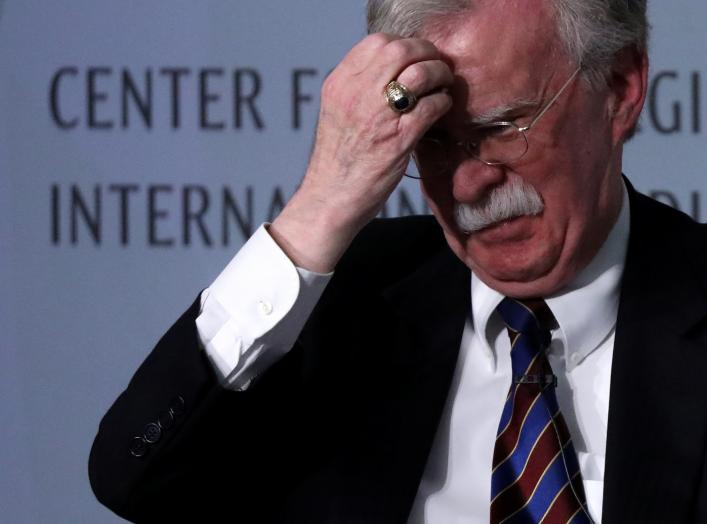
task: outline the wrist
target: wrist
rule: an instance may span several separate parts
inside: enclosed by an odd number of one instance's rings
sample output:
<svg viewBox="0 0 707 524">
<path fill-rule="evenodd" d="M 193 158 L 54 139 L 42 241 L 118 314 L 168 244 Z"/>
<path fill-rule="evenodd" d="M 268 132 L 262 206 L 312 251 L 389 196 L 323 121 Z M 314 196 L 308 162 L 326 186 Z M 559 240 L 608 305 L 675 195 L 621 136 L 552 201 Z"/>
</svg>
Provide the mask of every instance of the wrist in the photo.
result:
<svg viewBox="0 0 707 524">
<path fill-rule="evenodd" d="M 328 273 L 332 271 L 360 228 L 353 220 L 346 218 L 340 207 L 334 206 L 315 198 L 306 198 L 296 194 L 268 229 L 273 239 L 296 266 L 318 273 Z"/>
</svg>

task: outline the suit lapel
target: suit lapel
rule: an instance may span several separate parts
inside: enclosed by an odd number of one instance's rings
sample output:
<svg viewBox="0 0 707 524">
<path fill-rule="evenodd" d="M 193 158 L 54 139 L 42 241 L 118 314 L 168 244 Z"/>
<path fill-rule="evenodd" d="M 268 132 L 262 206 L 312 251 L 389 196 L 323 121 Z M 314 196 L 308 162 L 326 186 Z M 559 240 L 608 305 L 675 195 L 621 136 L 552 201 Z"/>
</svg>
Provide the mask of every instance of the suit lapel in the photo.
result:
<svg viewBox="0 0 707 524">
<path fill-rule="evenodd" d="M 681 237 L 691 226 L 672 212 L 629 189 L 631 208 L 631 225 L 629 245 L 622 286 L 613 357 L 605 474 L 603 522 L 610 524 L 665 522 L 691 522 L 696 488 L 700 481 L 706 435 L 704 380 L 700 375 L 707 367 L 707 328 L 705 321 L 707 310 L 698 272 L 693 272 L 689 239 Z"/>
<path fill-rule="evenodd" d="M 456 365 L 464 324 L 470 310 L 470 272 L 445 245 L 441 252 L 409 277 L 386 290 L 383 294 L 396 318 L 397 360 L 397 396 L 394 401 L 399 423 L 392 448 L 391 479 L 399 498 L 399 512 L 392 516 L 394 521 L 405 522 L 418 488 L 448 394 Z"/>
<path fill-rule="evenodd" d="M 384 290 L 382 295 L 389 305 L 407 342 L 413 342 L 412 347 L 405 345 L 398 357 L 401 362 L 416 366 L 421 363 L 448 366 L 456 363 L 463 326 L 470 309 L 470 271 L 446 246 L 433 257 L 408 277 Z"/>
<path fill-rule="evenodd" d="M 341 454 L 333 466 L 335 471 L 326 481 L 338 494 L 327 510 L 330 517 L 326 522 L 381 524 L 405 524 L 412 507 L 446 400 L 456 364 L 465 319 L 470 308 L 470 272 L 451 252 L 445 244 L 438 243 L 432 253 L 411 273 L 380 291 L 378 299 L 370 300 L 366 314 L 375 311 L 373 322 L 377 325 L 365 336 L 373 336 L 376 342 L 373 346 L 380 354 L 375 369 L 371 369 L 361 385 L 367 400 L 356 403 L 367 407 L 360 417 L 362 426 L 357 429 L 354 452 Z M 355 339 L 347 342 L 356 346 L 363 342 Z"/>
</svg>

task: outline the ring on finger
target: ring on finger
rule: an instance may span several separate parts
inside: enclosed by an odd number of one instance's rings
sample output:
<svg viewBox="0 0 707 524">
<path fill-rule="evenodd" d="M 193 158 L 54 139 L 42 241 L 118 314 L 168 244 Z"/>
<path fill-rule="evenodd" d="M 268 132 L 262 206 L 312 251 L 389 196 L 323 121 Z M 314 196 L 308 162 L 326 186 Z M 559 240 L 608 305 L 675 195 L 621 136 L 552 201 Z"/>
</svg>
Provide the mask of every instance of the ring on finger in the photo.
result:
<svg viewBox="0 0 707 524">
<path fill-rule="evenodd" d="M 395 112 L 401 114 L 411 111 L 415 106 L 417 102 L 417 98 L 413 92 L 408 87 L 401 83 L 395 80 L 388 83 L 384 91 L 386 100 L 390 108 Z"/>
</svg>

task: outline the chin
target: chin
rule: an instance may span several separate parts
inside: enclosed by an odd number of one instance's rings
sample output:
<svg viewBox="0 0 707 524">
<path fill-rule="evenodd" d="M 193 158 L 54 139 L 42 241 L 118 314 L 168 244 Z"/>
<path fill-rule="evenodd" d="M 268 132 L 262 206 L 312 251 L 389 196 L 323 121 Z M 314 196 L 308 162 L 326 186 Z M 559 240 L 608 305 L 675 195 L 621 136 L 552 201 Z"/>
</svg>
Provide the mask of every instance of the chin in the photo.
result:
<svg viewBox="0 0 707 524">
<path fill-rule="evenodd" d="M 546 297 L 555 294 L 567 285 L 573 276 L 573 271 L 564 271 L 562 267 L 545 258 L 531 260 L 521 263 L 508 262 L 497 266 L 486 267 L 476 264 L 472 269 L 477 276 L 490 287 L 507 296 L 512 296 L 517 298 Z"/>
<path fill-rule="evenodd" d="M 562 251 L 560 246 L 539 241 L 530 234 L 513 242 L 495 244 L 488 242 L 488 238 L 478 233 L 467 235 L 459 233 L 447 238 L 450 246 L 457 256 L 487 285 L 505 295 L 519 298 L 542 297 L 554 294 L 568 284 L 574 274 L 570 267 L 565 267 L 561 258 Z"/>
<path fill-rule="evenodd" d="M 504 295 L 522 299 L 527 298 L 544 298 L 555 294 L 567 285 L 569 279 L 559 278 L 555 275 L 549 274 L 541 278 L 524 281 L 522 280 L 499 280 L 491 276 L 476 272 L 477 276 L 487 285 L 493 289 Z"/>
</svg>

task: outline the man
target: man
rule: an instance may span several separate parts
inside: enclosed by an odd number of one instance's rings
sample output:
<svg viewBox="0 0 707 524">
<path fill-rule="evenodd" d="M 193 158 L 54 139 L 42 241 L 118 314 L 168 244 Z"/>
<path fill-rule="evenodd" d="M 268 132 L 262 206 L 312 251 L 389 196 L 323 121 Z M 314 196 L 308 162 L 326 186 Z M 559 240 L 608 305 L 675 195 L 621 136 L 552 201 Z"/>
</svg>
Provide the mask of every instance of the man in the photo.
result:
<svg viewBox="0 0 707 524">
<path fill-rule="evenodd" d="M 357 45 L 325 81 L 315 149 L 300 189 L 273 224 L 258 231 L 212 285 L 160 341 L 103 420 L 91 454 L 90 477 L 98 498 L 122 516 L 139 521 L 334 522 L 548 522 L 669 523 L 707 522 L 707 396 L 702 385 L 707 366 L 707 255 L 705 230 L 685 216 L 637 194 L 621 176 L 623 143 L 631 136 L 644 103 L 647 79 L 645 2 L 638 0 L 371 0 L 368 21 L 373 34 Z M 412 152 L 417 160 L 423 189 L 434 216 L 370 222 L 403 175 Z"/>
</svg>

